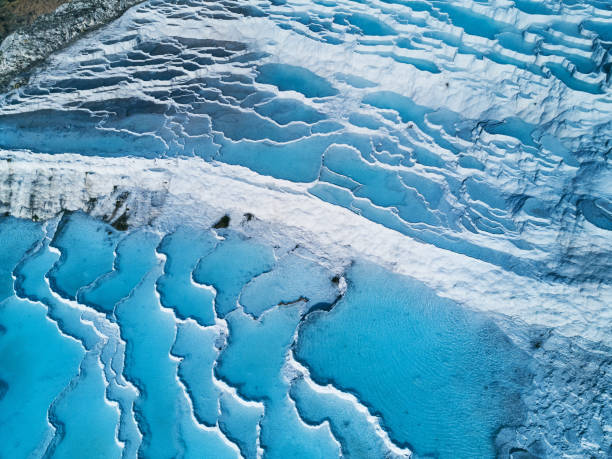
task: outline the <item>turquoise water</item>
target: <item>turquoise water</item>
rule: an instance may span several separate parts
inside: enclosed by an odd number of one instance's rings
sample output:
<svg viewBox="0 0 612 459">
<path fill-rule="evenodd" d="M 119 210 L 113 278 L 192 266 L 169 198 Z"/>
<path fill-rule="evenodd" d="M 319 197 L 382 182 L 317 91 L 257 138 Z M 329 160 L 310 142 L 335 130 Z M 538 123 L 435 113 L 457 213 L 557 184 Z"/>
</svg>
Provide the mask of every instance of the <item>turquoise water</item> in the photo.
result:
<svg viewBox="0 0 612 459">
<path fill-rule="evenodd" d="M 101 312 L 110 313 L 112 309 L 119 301 L 128 296 L 156 261 L 154 251 L 159 242 L 158 235 L 145 231 L 137 231 L 129 235 L 117 244 L 115 262 L 112 271 L 99 277 L 97 281 L 81 290 L 79 297 L 79 301 L 92 306 Z"/>
<path fill-rule="evenodd" d="M 466 458 L 508 457 L 511 450 L 518 454 L 520 431 L 563 374 L 575 372 L 573 347 L 556 343 L 562 358 L 548 351 L 541 357 L 549 332 L 511 325 L 536 341 L 509 339 L 496 319 L 441 298 L 418 282 L 357 259 L 341 275 L 321 265 L 303 248 L 273 248 L 230 229 L 208 230 L 182 226 L 168 233 L 143 228 L 121 233 L 83 213 L 75 213 L 41 225 L 10 218 L 0 219 L 0 279 L 4 298 L 0 304 L 0 450 L 2 457 L 128 457 L 259 458 L 366 458 L 405 457 L 409 448 L 415 457 Z M 608 383 L 605 374 L 600 384 L 586 390 L 585 401 Z M 593 378 L 590 368 L 573 379 Z M 77 270 L 92 259 L 90 269 Z"/>
<path fill-rule="evenodd" d="M 384 271 L 372 265 L 357 263 L 348 272 L 349 289 L 344 298 L 329 312 L 313 312 L 300 328 L 296 357 L 310 368 L 314 380 L 322 384 L 330 384 L 354 394 L 380 416 L 392 439 L 399 444 L 409 445 L 417 454 L 445 458 L 493 457 L 495 453 L 491 440 L 501 425 L 517 425 L 523 422 L 524 409 L 521 405 L 521 393 L 529 383 L 528 356 L 517 348 L 492 321 L 481 314 L 469 311 L 451 301 L 442 299 L 421 284 Z"/>
<path fill-rule="evenodd" d="M 259 75 L 256 81 L 276 86 L 282 91 L 295 91 L 301 93 L 307 97 L 326 97 L 338 94 L 338 91 L 325 79 L 308 70 L 298 66 L 275 64 L 266 64 L 259 67 Z"/>
<path fill-rule="evenodd" d="M 215 306 L 217 314 L 222 317 L 236 308 L 238 297 L 244 285 L 253 278 L 271 269 L 274 263 L 274 254 L 271 248 L 249 241 L 238 235 L 233 234 L 224 240 L 209 254 L 201 259 L 193 272 L 193 279 L 198 283 L 213 286 L 216 291 Z"/>
<path fill-rule="evenodd" d="M 112 270 L 114 258 L 114 252 L 118 239 L 118 234 L 109 226 L 102 226 L 81 214 L 77 213 L 64 218 L 60 223 L 52 245 L 62 252 L 62 261 L 49 274 L 49 281 L 53 288 L 66 298 L 75 299 L 81 288 L 89 285 L 102 275 Z"/>
<path fill-rule="evenodd" d="M 13 294 L 13 282 L 12 278 L 13 270 L 28 250 L 33 249 L 37 243 L 43 236 L 43 232 L 41 226 L 37 224 L 23 220 L 15 220 L 4 218 L 0 220 L 0 236 L 2 239 L 0 258 L 3 262 L 0 266 L 0 300 L 4 300 Z"/>
<path fill-rule="evenodd" d="M 0 378 L 1 383 L 0 410 L 0 428 L 2 443 L 2 455 L 8 454 L 12 457 L 27 457 L 31 454 L 42 456 L 53 437 L 54 429 L 47 417 L 47 410 L 79 371 L 79 366 L 84 353 L 77 340 L 62 334 L 55 323 L 47 317 L 47 309 L 43 304 L 17 298 L 14 294 L 12 274 L 16 266 L 29 249 L 43 236 L 40 225 L 15 219 L 1 218 L 0 223 L 0 279 L 3 299 L 0 303 Z"/>
<path fill-rule="evenodd" d="M 61 334 L 57 327 L 46 315 L 46 308 L 42 305 L 10 297 L 0 305 L 0 319 L 3 329 L 0 339 L 0 376 L 6 389 L 0 402 L 0 419 L 3 454 L 8 454 L 12 457 L 27 457 L 31 454 L 42 455 L 53 436 L 53 426 L 48 422 L 47 411 L 51 405 L 78 372 L 83 352 L 77 341 Z"/>
<path fill-rule="evenodd" d="M 143 395 L 136 400 L 134 408 L 144 440 L 138 453 L 147 457 L 160 458 L 182 455 L 186 457 L 208 457 L 212 458 L 235 457 L 235 454 L 218 433 L 202 428 L 193 416 L 187 393 L 177 381 L 178 363 L 170 354 L 176 334 L 176 322 L 172 313 L 162 309 L 155 295 L 155 280 L 162 273 L 158 264 L 147 276 L 127 301 L 118 304 L 116 313 L 117 319 L 122 325 L 122 337 L 127 341 L 125 374 L 127 379 L 133 382 Z"/>
<path fill-rule="evenodd" d="M 304 425 L 287 394 L 289 384 L 282 375 L 286 354 L 292 343 L 295 330 L 301 318 L 300 304 L 286 307 L 277 307 L 264 314 L 259 322 L 237 309 L 227 316 L 230 335 L 228 345 L 221 354 L 216 371 L 219 377 L 236 388 L 244 398 L 263 402 L 265 407 L 265 415 L 261 422 L 261 444 L 270 458 L 286 458 L 291 457 L 316 458 L 337 457 L 338 448 L 334 440 L 325 428 L 309 429 Z"/>
<path fill-rule="evenodd" d="M 174 233 L 166 236 L 158 247 L 158 252 L 167 256 L 164 268 L 164 275 L 157 281 L 157 289 L 160 295 L 160 300 L 163 306 L 174 309 L 177 316 L 185 319 L 191 317 L 203 326 L 214 325 L 215 319 L 213 308 L 214 294 L 212 290 L 205 289 L 200 285 L 195 284 L 192 279 L 192 274 L 199 260 L 214 249 L 218 241 L 214 238 L 212 234 L 188 228 L 178 230 Z"/>
</svg>

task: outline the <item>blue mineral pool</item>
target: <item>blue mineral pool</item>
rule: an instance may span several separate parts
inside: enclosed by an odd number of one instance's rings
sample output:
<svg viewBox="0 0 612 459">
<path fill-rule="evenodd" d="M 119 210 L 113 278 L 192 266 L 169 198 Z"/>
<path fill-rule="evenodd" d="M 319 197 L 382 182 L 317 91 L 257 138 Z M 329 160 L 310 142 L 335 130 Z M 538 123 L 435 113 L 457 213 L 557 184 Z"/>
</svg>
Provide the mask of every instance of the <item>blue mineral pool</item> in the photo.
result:
<svg viewBox="0 0 612 459">
<path fill-rule="evenodd" d="M 138 228 L 124 233 L 79 212 L 41 225 L 12 218 L 1 219 L 3 300 L 0 304 L 0 358 L 2 446 L 13 458 L 47 454 L 56 457 L 118 457 L 137 454 L 149 457 L 272 457 L 276 458 L 383 457 L 428 457 L 451 458 L 495 457 L 505 446 L 509 432 L 517 432 L 534 414 L 531 406 L 537 381 L 547 380 L 543 360 L 534 354 L 545 343 L 542 333 L 514 323 L 527 336 L 538 336 L 536 345 L 506 334 L 507 320 L 477 312 L 438 296 L 422 283 L 358 259 L 339 276 L 298 249 L 280 251 L 227 229 L 215 231 L 181 225 L 167 234 Z M 78 265 L 91 260 L 97 271 L 79 272 Z"/>
</svg>

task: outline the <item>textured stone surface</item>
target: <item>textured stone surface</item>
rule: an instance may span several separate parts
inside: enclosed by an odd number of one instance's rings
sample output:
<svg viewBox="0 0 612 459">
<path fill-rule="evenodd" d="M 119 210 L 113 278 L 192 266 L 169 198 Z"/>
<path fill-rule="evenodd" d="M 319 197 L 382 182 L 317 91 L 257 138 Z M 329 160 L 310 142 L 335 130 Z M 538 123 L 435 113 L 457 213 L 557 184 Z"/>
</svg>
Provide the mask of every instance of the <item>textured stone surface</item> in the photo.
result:
<svg viewBox="0 0 612 459">
<path fill-rule="evenodd" d="M 143 0 L 73 0 L 66 3 L 58 1 L 40 2 L 35 2 L 25 7 L 27 11 L 32 10 L 38 17 L 26 26 L 6 37 L 0 46 L 0 91 L 4 91 L 12 87 L 18 87 L 28 80 L 25 75 L 13 81 L 18 75 L 44 60 L 48 55 L 73 41 L 84 33 L 117 17 L 128 8 Z M 15 15 L 15 10 L 11 8 L 5 14 Z M 58 6 L 63 3 L 55 12 L 53 6 Z M 0 39 L 4 38 L 0 33 Z"/>
<path fill-rule="evenodd" d="M 0 42 L 9 34 L 18 28 L 29 25 L 38 17 L 43 14 L 51 13 L 66 0 L 0 0 Z"/>
</svg>

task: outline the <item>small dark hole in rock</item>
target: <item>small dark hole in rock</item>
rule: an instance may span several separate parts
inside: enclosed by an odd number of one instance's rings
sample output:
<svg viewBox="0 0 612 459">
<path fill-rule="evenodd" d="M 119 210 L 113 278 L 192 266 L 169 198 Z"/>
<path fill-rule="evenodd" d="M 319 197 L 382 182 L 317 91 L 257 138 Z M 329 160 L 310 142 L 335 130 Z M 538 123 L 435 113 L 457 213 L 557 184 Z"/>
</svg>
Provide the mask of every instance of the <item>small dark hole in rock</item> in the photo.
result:
<svg viewBox="0 0 612 459">
<path fill-rule="evenodd" d="M 214 230 L 215 229 L 219 229 L 226 228 L 229 226 L 230 221 L 230 217 L 226 214 L 213 225 Z"/>
<path fill-rule="evenodd" d="M 123 213 L 116 221 L 111 224 L 116 230 L 121 231 L 126 231 L 128 228 L 128 220 L 127 213 Z"/>
<path fill-rule="evenodd" d="M 87 204 L 87 211 L 90 212 L 92 211 L 97 203 L 97 198 L 95 197 L 90 197 Z"/>
</svg>

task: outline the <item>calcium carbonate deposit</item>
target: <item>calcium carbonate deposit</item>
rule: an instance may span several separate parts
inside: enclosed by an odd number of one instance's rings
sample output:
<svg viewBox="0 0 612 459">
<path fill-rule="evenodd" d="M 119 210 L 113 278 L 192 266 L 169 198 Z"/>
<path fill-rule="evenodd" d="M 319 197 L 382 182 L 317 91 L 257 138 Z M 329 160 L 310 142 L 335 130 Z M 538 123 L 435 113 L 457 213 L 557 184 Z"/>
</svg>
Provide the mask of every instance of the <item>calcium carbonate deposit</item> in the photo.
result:
<svg viewBox="0 0 612 459">
<path fill-rule="evenodd" d="M 450 458 L 611 458 L 612 451 L 612 4 L 605 0 L 148 0 L 132 7 L 112 23 L 90 30 L 137 2 L 100 2 L 90 19 L 61 21 L 63 8 L 38 29 L 17 32 L 0 45 L 0 66 L 11 90 L 0 95 L 0 261 L 0 458 Z M 45 58 L 44 64 L 19 74 L 26 66 Z"/>
</svg>

